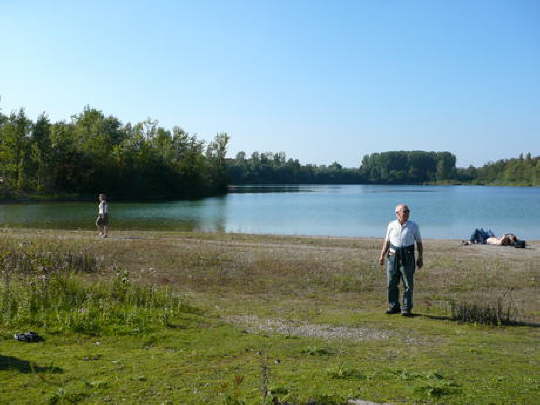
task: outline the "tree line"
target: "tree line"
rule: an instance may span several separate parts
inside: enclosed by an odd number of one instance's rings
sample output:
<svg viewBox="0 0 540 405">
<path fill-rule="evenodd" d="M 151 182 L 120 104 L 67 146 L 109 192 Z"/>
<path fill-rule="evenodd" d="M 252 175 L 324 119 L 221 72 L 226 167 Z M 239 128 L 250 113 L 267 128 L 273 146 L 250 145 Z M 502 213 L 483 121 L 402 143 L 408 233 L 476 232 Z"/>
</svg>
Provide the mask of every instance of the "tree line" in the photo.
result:
<svg viewBox="0 0 540 405">
<path fill-rule="evenodd" d="M 158 121 L 149 119 L 135 124 L 122 124 L 118 118 L 104 115 L 102 111 L 86 106 L 81 113 L 73 115 L 70 120 L 51 123 L 46 114 L 40 115 L 35 122 L 28 118 L 23 108 L 6 116 L 0 112 L 0 200 L 28 196 L 43 196 L 47 198 L 95 198 L 96 193 L 103 192 L 113 195 L 115 199 L 141 199 L 194 198 L 226 192 L 228 184 L 486 184 L 536 186 L 540 185 L 540 157 L 528 153 L 517 158 L 499 160 L 480 167 L 457 168 L 455 155 L 449 152 L 395 151 L 368 154 L 363 157 L 358 168 L 347 168 L 336 162 L 329 165 L 301 164 L 298 159 L 288 158 L 284 152 L 254 152 L 248 157 L 245 152 L 240 152 L 233 158 L 226 158 L 229 135 L 220 133 L 208 143 L 176 126 L 169 130 L 159 126 Z"/>
<path fill-rule="evenodd" d="M 104 192 L 113 195 L 115 199 L 192 198 L 226 192 L 228 182 L 225 164 L 225 157 L 229 138 L 227 134 L 219 133 L 209 144 L 177 126 L 169 130 L 159 126 L 158 121 L 149 119 L 135 124 L 123 124 L 115 116 L 106 116 L 97 109 L 85 107 L 82 112 L 71 117 L 69 122 L 63 121 L 51 123 L 46 114 L 40 115 L 35 122 L 28 118 L 23 109 L 8 115 L 0 114 L 0 198 L 15 198 L 26 195 L 66 196 L 73 195 L 77 198 L 95 198 L 95 193 Z"/>
<path fill-rule="evenodd" d="M 302 165 L 297 159 L 287 158 L 285 152 L 254 152 L 248 157 L 244 151 L 238 153 L 234 159 L 227 159 L 227 170 L 231 184 L 476 184 L 540 186 L 540 157 L 532 157 L 529 152 L 525 157 L 521 154 L 518 158 L 501 160 L 489 163 L 481 167 L 457 168 L 455 155 L 449 152 L 403 151 L 393 151 L 369 154 L 364 156 L 358 168 L 346 168 L 336 162 L 329 165 Z"/>
<path fill-rule="evenodd" d="M 245 152 L 239 152 L 234 159 L 227 159 L 227 170 L 231 184 L 354 184 L 361 183 L 362 179 L 357 169 L 345 168 L 336 162 L 328 166 L 324 165 L 319 166 L 311 164 L 301 165 L 298 159 L 287 158 L 284 152 L 275 153 L 269 152 L 264 153 L 254 152 L 247 158 Z"/>
<path fill-rule="evenodd" d="M 458 178 L 465 182 L 473 184 L 498 185 L 531 186 L 540 186 L 540 156 L 533 157 L 530 152 L 525 155 L 521 154 L 516 158 L 506 159 L 502 159 L 495 162 L 491 162 L 478 168 L 471 166 L 465 169 L 458 169 Z"/>
</svg>

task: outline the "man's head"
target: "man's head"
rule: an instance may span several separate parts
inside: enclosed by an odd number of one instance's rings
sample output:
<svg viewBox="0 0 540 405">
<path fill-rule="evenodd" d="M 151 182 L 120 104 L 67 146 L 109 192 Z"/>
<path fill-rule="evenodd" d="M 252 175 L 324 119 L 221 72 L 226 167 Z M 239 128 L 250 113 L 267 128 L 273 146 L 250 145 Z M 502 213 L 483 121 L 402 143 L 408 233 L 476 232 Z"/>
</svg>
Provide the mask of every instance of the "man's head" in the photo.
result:
<svg viewBox="0 0 540 405">
<path fill-rule="evenodd" d="M 395 211 L 395 212 L 397 219 L 400 223 L 400 224 L 404 224 L 408 220 L 410 211 L 407 205 L 405 204 L 400 204 L 396 206 Z"/>
</svg>

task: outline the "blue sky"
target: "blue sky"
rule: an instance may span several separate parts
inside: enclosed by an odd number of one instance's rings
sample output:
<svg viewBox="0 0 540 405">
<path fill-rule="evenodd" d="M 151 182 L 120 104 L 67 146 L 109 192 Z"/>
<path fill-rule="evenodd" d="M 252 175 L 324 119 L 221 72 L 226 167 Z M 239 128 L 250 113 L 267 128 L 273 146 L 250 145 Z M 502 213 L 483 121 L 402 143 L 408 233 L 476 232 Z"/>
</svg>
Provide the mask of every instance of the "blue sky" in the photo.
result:
<svg viewBox="0 0 540 405">
<path fill-rule="evenodd" d="M 65 120 L 89 105 L 119 118 L 123 123 L 153 118 L 169 129 L 175 124 L 207 140 L 223 130 L 231 136 L 229 155 L 233 156 L 239 151 L 283 151 L 305 163 L 327 164 L 337 161 L 346 166 L 358 166 L 364 154 L 392 150 L 447 150 L 455 153 L 461 166 L 517 156 L 521 151 L 540 155 L 540 1 L 401 0 L 343 1 L 256 0 L 246 1 L 0 1 L 0 30 L 2 37 L 0 56 L 0 108 L 4 114 L 23 106 L 33 120 L 44 110 L 53 121 Z"/>
</svg>

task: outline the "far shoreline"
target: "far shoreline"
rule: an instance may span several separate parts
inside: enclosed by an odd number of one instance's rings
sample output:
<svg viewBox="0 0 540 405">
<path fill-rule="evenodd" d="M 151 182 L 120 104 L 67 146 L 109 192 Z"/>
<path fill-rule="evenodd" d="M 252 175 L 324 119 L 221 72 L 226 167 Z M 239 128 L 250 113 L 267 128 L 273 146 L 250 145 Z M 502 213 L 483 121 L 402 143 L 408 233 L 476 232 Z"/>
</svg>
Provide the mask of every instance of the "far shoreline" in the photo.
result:
<svg viewBox="0 0 540 405">
<path fill-rule="evenodd" d="M 531 185 L 501 184 L 481 184 L 459 183 L 450 183 L 438 182 L 440 183 L 406 184 L 359 184 L 337 183 L 261 183 L 239 184 L 229 184 L 226 191 L 222 193 L 196 196 L 154 196 L 147 198 L 114 198 L 114 193 L 109 192 L 110 200 L 114 201 L 130 203 L 139 203 L 146 202 L 151 203 L 177 201 L 192 201 L 221 196 L 229 194 L 229 190 L 236 188 L 249 187 L 258 187 L 262 188 L 269 187 L 298 187 L 321 186 L 396 186 L 427 187 L 431 186 L 438 187 L 457 187 L 461 186 L 484 187 L 534 188 L 540 188 L 540 186 Z M 97 192 L 96 196 L 88 194 L 46 194 L 42 195 L 38 194 L 26 194 L 22 193 L 19 197 L 15 197 L 10 193 L 3 194 L 10 196 L 6 198 L 0 196 L 0 204 L 15 204 L 59 202 L 92 202 L 97 200 Z"/>
</svg>

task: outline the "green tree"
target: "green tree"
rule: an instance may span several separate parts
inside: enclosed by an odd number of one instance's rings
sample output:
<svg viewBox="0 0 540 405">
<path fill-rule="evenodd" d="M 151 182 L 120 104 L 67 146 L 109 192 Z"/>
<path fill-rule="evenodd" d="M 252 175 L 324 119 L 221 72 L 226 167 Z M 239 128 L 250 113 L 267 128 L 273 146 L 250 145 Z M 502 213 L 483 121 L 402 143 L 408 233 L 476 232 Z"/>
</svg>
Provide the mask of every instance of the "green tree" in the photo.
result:
<svg viewBox="0 0 540 405">
<path fill-rule="evenodd" d="M 225 159 L 229 140 L 229 136 L 225 133 L 218 133 L 215 137 L 213 141 L 208 144 L 206 154 L 209 161 L 213 176 L 216 189 L 224 191 L 227 187 L 228 181 L 226 163 Z"/>
<path fill-rule="evenodd" d="M 13 112 L 4 120 L 4 124 L 1 126 L 0 139 L 0 170 L 3 174 L 5 183 L 10 187 L 18 191 L 23 191 L 26 185 L 25 168 L 30 162 L 30 135 L 32 127 L 32 122 L 25 115 L 24 109 L 20 109 L 17 113 Z"/>
<path fill-rule="evenodd" d="M 51 142 L 50 135 L 51 125 L 49 119 L 45 113 L 43 113 L 38 118 L 33 127 L 31 138 L 32 148 L 32 160 L 34 164 L 35 182 L 35 190 L 39 192 L 46 191 L 51 180 L 50 175 L 50 163 L 49 159 L 51 154 Z"/>
<path fill-rule="evenodd" d="M 456 156 L 448 152 L 438 152 L 436 155 L 437 162 L 436 165 L 436 177 L 439 181 L 443 180 L 447 180 L 454 179 L 456 175 Z"/>
</svg>

